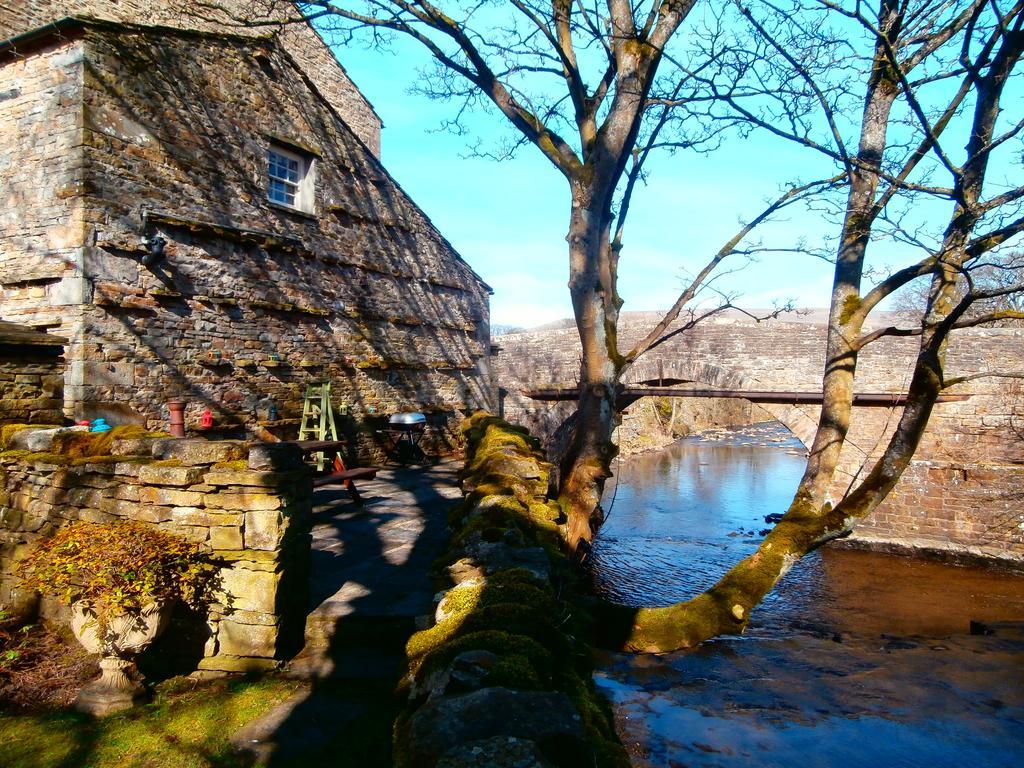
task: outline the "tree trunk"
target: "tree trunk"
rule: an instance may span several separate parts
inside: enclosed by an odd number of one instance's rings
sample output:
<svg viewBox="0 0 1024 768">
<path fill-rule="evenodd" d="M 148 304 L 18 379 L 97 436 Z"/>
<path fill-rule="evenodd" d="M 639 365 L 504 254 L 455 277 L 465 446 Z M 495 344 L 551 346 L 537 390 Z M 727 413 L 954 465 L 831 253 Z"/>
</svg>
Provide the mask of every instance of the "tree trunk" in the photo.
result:
<svg viewBox="0 0 1024 768">
<path fill-rule="evenodd" d="M 574 434 L 567 453 L 561 460 L 561 483 L 559 501 L 567 518 L 566 541 L 571 551 L 583 557 L 602 519 L 600 500 L 617 449 L 612 440 L 612 433 L 619 420 L 616 404 L 622 361 L 617 349 L 616 330 L 621 303 L 615 287 L 615 258 L 610 249 L 611 216 L 606 194 L 595 194 L 594 190 L 578 185 L 573 190 L 573 207 L 569 230 L 570 274 L 569 287 L 582 348 L 578 406 Z"/>
<path fill-rule="evenodd" d="M 875 49 L 873 67 L 866 94 L 858 151 L 854 163 L 850 165 L 849 191 L 836 263 L 831 297 L 822 388 L 823 401 L 816 433 L 809 450 L 808 462 L 796 494 L 796 500 L 822 508 L 829 500 L 829 494 L 850 423 L 857 362 L 856 340 L 860 336 L 865 317 L 861 311 L 861 287 L 864 265 L 872 227 L 877 214 L 874 210 L 882 159 L 886 147 L 890 114 L 898 93 L 898 87 L 888 66 L 884 45 L 879 41 Z M 895 24 L 895 11 L 890 8 L 887 15 L 890 34 Z"/>
<path fill-rule="evenodd" d="M 909 464 L 924 432 L 933 406 L 942 388 L 942 361 L 945 332 L 933 331 L 923 340 L 904 410 L 898 426 L 885 451 L 863 482 L 834 508 L 827 505 L 822 508 L 804 497 L 797 497 L 781 520 L 761 543 L 756 552 L 736 565 L 712 588 L 692 600 L 663 608 L 633 610 L 618 606 L 605 606 L 604 622 L 620 624 L 618 643 L 623 649 L 638 652 L 665 652 L 693 647 L 717 635 L 743 632 L 751 612 L 800 558 L 828 541 L 847 535 L 857 521 L 869 514 L 882 502 Z M 621 630 L 621 622 L 630 622 L 628 630 Z"/>
</svg>

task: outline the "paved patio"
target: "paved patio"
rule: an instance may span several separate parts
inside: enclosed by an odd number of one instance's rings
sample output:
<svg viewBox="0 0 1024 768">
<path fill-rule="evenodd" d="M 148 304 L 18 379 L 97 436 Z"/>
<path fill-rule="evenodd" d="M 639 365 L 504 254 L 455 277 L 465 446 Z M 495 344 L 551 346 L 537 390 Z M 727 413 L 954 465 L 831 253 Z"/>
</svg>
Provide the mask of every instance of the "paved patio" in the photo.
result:
<svg viewBox="0 0 1024 768">
<path fill-rule="evenodd" d="M 442 553 L 447 539 L 447 512 L 461 497 L 457 482 L 458 461 L 429 466 L 384 468 L 374 480 L 357 483 L 364 505 L 354 504 L 342 486 L 325 486 L 315 492 L 310 609 L 305 632 L 305 649 L 288 665 L 287 674 L 310 681 L 301 693 L 239 731 L 231 741 L 262 765 L 313 764 L 334 750 L 346 729 L 359 729 L 361 720 L 388 718 L 393 692 L 405 668 L 404 643 L 416 628 L 416 619 L 433 611 L 434 588 L 429 576 L 430 565 Z"/>
<path fill-rule="evenodd" d="M 328 671 L 307 666 L 312 657 L 327 657 L 335 638 L 364 623 L 412 624 L 416 617 L 431 612 L 434 590 L 428 575 L 430 565 L 442 552 L 447 536 L 447 512 L 461 497 L 456 477 L 460 463 L 452 462 L 427 467 L 382 469 L 375 480 L 357 483 L 364 505 L 356 505 L 341 486 L 326 486 L 315 493 L 312 551 L 311 610 L 306 627 L 306 648 L 292 666 L 293 672 L 319 677 Z"/>
</svg>

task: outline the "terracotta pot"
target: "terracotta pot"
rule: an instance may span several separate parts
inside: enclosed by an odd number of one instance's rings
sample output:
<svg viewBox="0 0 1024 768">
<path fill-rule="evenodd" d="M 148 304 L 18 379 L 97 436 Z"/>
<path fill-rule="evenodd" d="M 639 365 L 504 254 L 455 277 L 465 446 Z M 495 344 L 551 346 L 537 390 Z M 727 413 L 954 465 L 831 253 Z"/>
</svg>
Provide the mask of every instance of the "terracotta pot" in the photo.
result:
<svg viewBox="0 0 1024 768">
<path fill-rule="evenodd" d="M 171 613 L 171 603 L 151 603 L 138 614 L 111 617 L 102 631 L 95 611 L 88 603 L 77 603 L 72 606 L 71 630 L 88 652 L 102 654 L 100 676 L 81 691 L 75 702 L 75 709 L 99 716 L 131 708 L 148 696 L 134 660 L 135 656 L 149 646 L 164 628 Z"/>
</svg>

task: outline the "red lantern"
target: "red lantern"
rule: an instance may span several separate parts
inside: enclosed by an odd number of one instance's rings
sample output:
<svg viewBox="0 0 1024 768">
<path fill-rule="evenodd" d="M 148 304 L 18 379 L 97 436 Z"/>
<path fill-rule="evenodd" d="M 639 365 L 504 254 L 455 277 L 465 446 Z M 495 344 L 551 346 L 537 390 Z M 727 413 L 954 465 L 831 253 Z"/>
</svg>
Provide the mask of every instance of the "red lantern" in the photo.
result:
<svg viewBox="0 0 1024 768">
<path fill-rule="evenodd" d="M 210 429 L 213 425 L 213 415 L 210 409 L 208 407 L 203 413 L 200 420 L 200 427 L 204 429 Z"/>
</svg>

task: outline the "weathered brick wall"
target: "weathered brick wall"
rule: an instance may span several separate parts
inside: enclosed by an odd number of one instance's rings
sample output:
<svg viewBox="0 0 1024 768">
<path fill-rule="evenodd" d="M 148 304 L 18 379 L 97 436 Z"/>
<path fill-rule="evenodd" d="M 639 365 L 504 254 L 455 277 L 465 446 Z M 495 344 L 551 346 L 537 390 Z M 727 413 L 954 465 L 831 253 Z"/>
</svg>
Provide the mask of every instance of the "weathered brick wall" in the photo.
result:
<svg viewBox="0 0 1024 768">
<path fill-rule="evenodd" d="M 182 611 L 162 641 L 158 653 L 178 657 L 173 663 L 205 670 L 237 671 L 266 667 L 294 653 L 302 636 L 307 603 L 312 487 L 310 471 L 301 462 L 301 455 L 274 447 L 250 447 L 240 442 L 175 439 L 115 440 L 112 457 L 72 461 L 24 451 L 0 454 L 0 604 L 16 605 L 28 598 L 18 587 L 18 561 L 32 544 L 70 521 L 113 522 L 121 519 L 142 522 L 200 543 L 220 567 L 217 600 L 200 618 Z M 65 615 L 53 601 L 43 601 L 44 616 L 60 620 Z"/>
<path fill-rule="evenodd" d="M 225 31 L 252 36 L 264 36 L 279 32 L 283 47 L 295 58 L 312 82 L 338 112 L 348 126 L 373 153 L 379 156 L 381 122 L 372 107 L 348 76 L 319 35 L 306 23 L 275 27 L 263 25 L 246 27 L 243 20 L 252 17 L 264 20 L 272 14 L 275 19 L 296 18 L 295 10 L 288 1 L 254 3 L 250 0 L 219 0 L 216 4 L 206 3 L 202 10 L 190 8 L 190 2 L 169 2 L 159 0 L 0 0 L 0 40 L 13 37 L 65 17 L 78 15 L 119 22 L 154 25 L 164 25 L 185 29 L 208 31 Z"/>
<path fill-rule="evenodd" d="M 273 402 L 284 421 L 296 421 L 307 383 L 332 380 L 338 406 L 365 425 L 365 417 L 411 408 L 435 414 L 441 435 L 448 435 L 464 412 L 493 405 L 488 358 L 488 289 L 308 84 L 290 56 L 268 40 L 96 28 L 73 46 L 82 64 L 83 168 L 76 177 L 83 210 L 82 255 L 73 273 L 84 287 L 78 308 L 49 307 L 69 341 L 66 395 L 72 416 L 108 415 L 162 421 L 167 398 L 191 400 L 190 421 L 209 406 L 221 422 L 233 420 L 252 426 Z M 273 206 L 266 199 L 266 151 L 273 137 L 288 139 L 317 153 L 315 212 L 310 216 Z M 23 297 L 17 285 L 5 292 L 0 315 L 27 321 L 41 313 L 39 290 L 53 287 L 36 285 Z M 149 269 L 141 264 L 143 236 L 158 233 L 167 239 L 166 258 Z"/>
<path fill-rule="evenodd" d="M 936 549 L 1017 556 L 1024 551 L 1024 535 L 1017 488 L 1024 487 L 1024 389 L 1018 381 L 987 377 L 952 388 L 951 392 L 972 394 L 967 401 L 937 405 L 913 465 L 888 501 L 857 529 L 856 536 Z M 825 327 L 815 315 L 801 318 L 754 323 L 735 316 L 710 320 L 657 349 L 628 375 L 629 382 L 657 381 L 660 376 L 717 388 L 812 391 L 821 384 Z M 501 336 L 501 352 L 494 360 L 498 384 L 510 393 L 504 398 L 505 417 L 546 435 L 572 407 L 539 403 L 522 396 L 522 389 L 573 383 L 578 376 L 579 348 L 575 328 L 556 328 Z M 1004 328 L 959 330 L 949 345 L 947 372 L 950 377 L 1008 369 L 1008 361 L 1024 360 L 1024 330 Z M 899 420 L 900 408 L 856 408 L 835 489 L 837 495 L 879 455 Z M 860 356 L 857 391 L 894 392 L 904 390 L 910 376 L 916 340 L 889 338 L 872 345 Z M 814 434 L 819 408 L 804 406 L 764 405 L 760 409 L 783 422 L 801 440 L 808 441 Z M 655 318 L 647 313 L 627 314 L 620 336 L 623 349 L 638 340 Z M 965 471 L 970 482 L 953 482 Z"/>
</svg>

